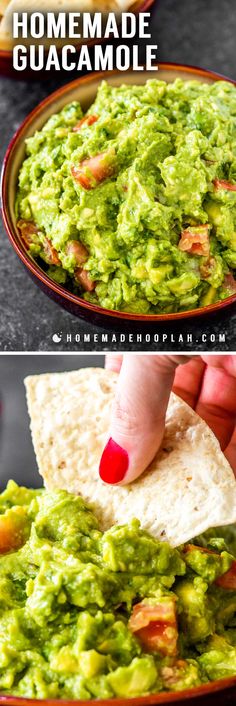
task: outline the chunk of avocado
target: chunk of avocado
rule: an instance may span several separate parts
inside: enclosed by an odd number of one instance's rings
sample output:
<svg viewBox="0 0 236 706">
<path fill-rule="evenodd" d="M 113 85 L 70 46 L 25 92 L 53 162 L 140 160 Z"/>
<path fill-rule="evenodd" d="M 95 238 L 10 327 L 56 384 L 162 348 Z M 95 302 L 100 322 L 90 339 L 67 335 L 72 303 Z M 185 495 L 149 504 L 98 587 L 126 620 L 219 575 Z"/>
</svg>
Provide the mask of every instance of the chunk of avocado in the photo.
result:
<svg viewBox="0 0 236 706">
<path fill-rule="evenodd" d="M 215 625 L 213 614 L 209 601 L 206 595 L 207 585 L 199 576 L 195 578 L 180 580 L 176 588 L 176 593 L 179 599 L 180 621 L 183 631 L 189 644 L 203 640 L 214 631 Z"/>
<path fill-rule="evenodd" d="M 92 649 L 90 650 L 81 652 L 79 656 L 79 664 L 80 670 L 84 676 L 88 679 L 93 677 L 102 672 L 103 672 L 106 666 L 106 660 L 107 662 L 106 656 L 100 655 L 96 650 Z"/>
<path fill-rule="evenodd" d="M 107 677 L 107 679 L 113 690 L 116 696 L 127 697 L 134 697 L 149 692 L 154 685 L 156 689 L 157 671 L 152 655 L 141 658 L 134 658 L 130 665 L 127 667 L 119 667 Z"/>
</svg>

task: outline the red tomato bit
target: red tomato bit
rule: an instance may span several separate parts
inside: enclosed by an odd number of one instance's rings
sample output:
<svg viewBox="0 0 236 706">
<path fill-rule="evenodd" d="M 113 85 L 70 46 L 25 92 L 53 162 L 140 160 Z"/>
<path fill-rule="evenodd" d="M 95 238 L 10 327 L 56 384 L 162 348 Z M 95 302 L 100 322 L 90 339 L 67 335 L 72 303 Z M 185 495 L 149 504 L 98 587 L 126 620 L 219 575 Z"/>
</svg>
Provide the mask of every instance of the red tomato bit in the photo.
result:
<svg viewBox="0 0 236 706">
<path fill-rule="evenodd" d="M 27 538 L 26 534 L 27 528 L 27 520 L 24 509 L 20 507 L 20 508 L 8 510 L 5 514 L 0 516 L 0 555 L 19 548 L 23 545 Z"/>
<path fill-rule="evenodd" d="M 19 230 L 23 241 L 26 248 L 29 249 L 31 244 L 39 244 L 40 242 L 37 237 L 40 231 L 40 230 L 33 222 L 20 219 L 17 224 Z M 45 237 L 45 238 L 42 244 L 42 247 L 48 264 L 57 265 L 61 264 L 58 254 L 56 250 L 52 245 L 49 239 Z"/>
<path fill-rule="evenodd" d="M 233 561 L 233 562 L 229 570 L 224 574 L 216 579 L 215 583 L 222 588 L 228 590 L 235 590 L 236 588 L 236 561 Z"/>
<path fill-rule="evenodd" d="M 228 181 L 224 180 L 215 179 L 213 182 L 215 190 L 216 191 L 223 189 L 223 190 L 232 191 L 236 191 L 236 184 L 233 184 Z"/>
<path fill-rule="evenodd" d="M 147 650 L 159 652 L 164 655 L 173 656 L 177 655 L 177 643 L 178 635 L 176 615 L 175 599 L 171 598 L 167 600 L 153 605 L 143 602 L 135 605 L 129 621 L 130 630 L 136 635 Z"/>
<path fill-rule="evenodd" d="M 58 254 L 56 250 L 52 245 L 49 239 L 47 238 L 46 237 L 43 243 L 43 248 L 47 263 L 53 265 L 60 265 L 61 263 Z"/>
<path fill-rule="evenodd" d="M 29 249 L 30 245 L 37 242 L 37 236 L 39 232 L 39 230 L 35 224 L 33 222 L 20 219 L 17 223 L 17 228 L 19 229 L 22 240 L 26 248 Z"/>
<path fill-rule="evenodd" d="M 75 132 L 79 132 L 81 128 L 83 125 L 88 126 L 92 125 L 93 124 L 98 120 L 98 116 L 96 115 L 87 115 L 89 116 L 85 116 L 73 127 L 72 131 Z"/>
<path fill-rule="evenodd" d="M 179 249 L 184 252 L 188 252 L 193 255 L 206 256 L 208 257 L 210 252 L 209 233 L 209 224 L 194 226 L 190 226 L 181 233 L 181 237 L 178 245 Z"/>
<path fill-rule="evenodd" d="M 80 241 L 72 240 L 68 242 L 66 250 L 67 254 L 74 257 L 76 261 L 76 264 L 80 267 L 87 261 L 89 254 L 88 250 L 87 249 Z"/>
<path fill-rule="evenodd" d="M 85 160 L 81 162 L 79 166 L 77 167 L 73 165 L 71 168 L 71 172 L 72 176 L 84 189 L 89 190 L 96 187 L 96 186 L 114 173 L 114 164 L 110 160 L 111 154 L 105 153 L 100 153 L 100 154 Z"/>
<path fill-rule="evenodd" d="M 74 274 L 75 280 L 82 286 L 85 291 L 91 292 L 95 289 L 96 285 L 96 282 L 95 282 L 90 278 L 89 273 L 84 269 L 79 267 L 75 269 Z"/>
</svg>

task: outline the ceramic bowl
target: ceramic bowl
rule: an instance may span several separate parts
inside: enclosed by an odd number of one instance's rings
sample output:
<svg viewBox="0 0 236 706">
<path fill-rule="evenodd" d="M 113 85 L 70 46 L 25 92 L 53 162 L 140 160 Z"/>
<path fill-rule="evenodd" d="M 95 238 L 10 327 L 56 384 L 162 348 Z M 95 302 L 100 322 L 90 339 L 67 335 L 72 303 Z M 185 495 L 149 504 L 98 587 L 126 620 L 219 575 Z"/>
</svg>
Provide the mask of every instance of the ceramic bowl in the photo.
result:
<svg viewBox="0 0 236 706">
<path fill-rule="evenodd" d="M 16 226 L 14 207 L 18 175 L 25 153 L 25 139 L 41 129 L 52 113 L 59 111 L 65 104 L 78 99 L 86 110 L 94 100 L 101 80 L 105 78 L 111 85 L 118 86 L 122 83 L 133 84 L 143 84 L 155 75 L 152 71 L 135 72 L 130 70 L 122 74 L 116 71 L 91 74 L 85 77 L 79 78 L 57 90 L 38 105 L 26 118 L 14 136 L 7 150 L 3 165 L 2 180 L 2 214 L 5 227 L 11 242 L 17 254 L 26 267 L 28 272 L 40 288 L 50 297 L 73 314 L 95 325 L 110 329 L 124 327 L 141 327 L 161 321 L 176 321 L 188 318 L 211 314 L 231 305 L 236 301 L 236 293 L 223 300 L 208 306 L 178 313 L 145 315 L 109 310 L 87 302 L 79 296 L 71 293 L 64 287 L 51 280 L 25 249 Z M 210 83 L 221 79 L 228 80 L 218 74 L 194 67 L 163 63 L 159 64 L 158 79 L 170 82 L 179 77 L 183 79 L 193 79 Z"/>
<path fill-rule="evenodd" d="M 81 700 L 52 700 L 30 699 L 18 697 L 4 696 L 0 696 L 0 706 L 99 706 L 159 706 L 164 705 L 171 706 L 177 704 L 177 706 L 234 706 L 236 702 L 236 675 L 235 677 L 224 679 L 180 692 L 165 693 L 133 698 L 118 698 L 112 699 L 83 701 Z"/>
</svg>

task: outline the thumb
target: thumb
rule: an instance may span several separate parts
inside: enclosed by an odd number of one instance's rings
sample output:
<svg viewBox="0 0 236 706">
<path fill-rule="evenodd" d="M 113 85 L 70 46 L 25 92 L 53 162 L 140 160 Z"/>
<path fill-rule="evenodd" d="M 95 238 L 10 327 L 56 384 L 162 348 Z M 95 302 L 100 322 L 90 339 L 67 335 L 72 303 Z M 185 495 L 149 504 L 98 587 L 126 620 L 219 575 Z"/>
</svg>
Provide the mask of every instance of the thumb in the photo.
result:
<svg viewBox="0 0 236 706">
<path fill-rule="evenodd" d="M 131 482 L 140 475 L 152 460 L 160 445 L 163 437 L 166 411 L 177 365 L 182 362 L 187 363 L 188 356 L 148 355 L 135 355 L 129 354 L 124 356 L 118 380 L 109 433 L 109 440 L 102 454 L 99 471 L 102 480 L 111 484 L 121 483 L 125 484 Z"/>
</svg>

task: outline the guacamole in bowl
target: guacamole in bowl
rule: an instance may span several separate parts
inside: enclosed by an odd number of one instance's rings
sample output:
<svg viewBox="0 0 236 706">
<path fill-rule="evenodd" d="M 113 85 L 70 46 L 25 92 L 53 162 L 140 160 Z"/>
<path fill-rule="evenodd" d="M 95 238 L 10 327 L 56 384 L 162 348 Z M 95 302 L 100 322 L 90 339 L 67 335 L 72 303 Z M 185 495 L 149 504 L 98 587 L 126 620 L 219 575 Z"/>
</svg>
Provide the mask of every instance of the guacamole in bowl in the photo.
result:
<svg viewBox="0 0 236 706">
<path fill-rule="evenodd" d="M 29 252 L 46 270 L 50 278 L 91 303 L 110 310 L 146 315 L 181 312 L 208 305 L 228 297 L 236 291 L 234 272 L 236 268 L 236 157 L 235 148 L 236 126 L 236 87 L 228 81 L 218 81 L 212 84 L 178 78 L 170 83 L 152 78 L 142 85 L 113 86 L 105 82 L 101 83 L 94 102 L 84 115 L 80 103 L 74 100 L 49 118 L 45 125 L 26 141 L 26 155 L 20 171 L 16 201 L 17 223 L 20 236 Z"/>
<path fill-rule="evenodd" d="M 234 527 L 212 530 L 177 549 L 156 539 L 141 529 L 138 520 L 101 532 L 95 513 L 81 498 L 64 491 L 32 490 L 20 487 L 11 480 L 0 498 L 0 694 L 37 698 L 83 699 L 128 697 L 184 690 L 236 674 L 236 563 Z"/>
</svg>

